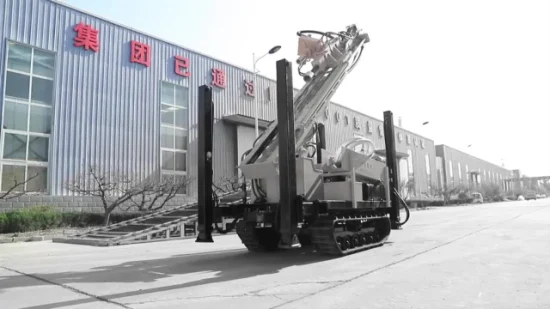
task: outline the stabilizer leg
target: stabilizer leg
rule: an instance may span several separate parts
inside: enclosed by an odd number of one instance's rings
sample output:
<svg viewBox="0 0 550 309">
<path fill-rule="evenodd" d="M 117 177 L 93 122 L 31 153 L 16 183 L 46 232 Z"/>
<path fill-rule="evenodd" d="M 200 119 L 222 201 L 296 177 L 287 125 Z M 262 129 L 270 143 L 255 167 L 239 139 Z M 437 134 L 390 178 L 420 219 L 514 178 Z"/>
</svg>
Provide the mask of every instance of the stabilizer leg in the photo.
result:
<svg viewBox="0 0 550 309">
<path fill-rule="evenodd" d="M 395 193 L 399 192 L 396 151 L 394 126 L 393 119 L 393 115 L 391 111 L 384 111 L 384 133 L 387 159 L 386 162 L 390 179 L 389 187 L 390 186 L 390 200 L 391 206 L 390 215 L 391 229 L 401 229 L 400 222 L 400 203 L 399 196 Z"/>
<path fill-rule="evenodd" d="M 293 93 L 292 66 L 290 62 L 285 59 L 277 61 L 276 65 L 277 71 L 277 116 L 279 132 L 279 174 L 280 196 L 279 206 L 280 214 L 279 231 L 281 236 L 280 243 L 280 247 L 287 248 L 295 246 L 299 243 L 297 235 L 297 220 L 296 197 L 297 193 L 296 174 L 295 142 Z"/>
<path fill-rule="evenodd" d="M 212 88 L 206 85 L 199 86 L 198 117 L 198 236 L 195 242 L 214 242 L 212 237 L 214 208 L 212 184 L 213 180 L 212 154 L 213 146 L 213 115 Z"/>
</svg>

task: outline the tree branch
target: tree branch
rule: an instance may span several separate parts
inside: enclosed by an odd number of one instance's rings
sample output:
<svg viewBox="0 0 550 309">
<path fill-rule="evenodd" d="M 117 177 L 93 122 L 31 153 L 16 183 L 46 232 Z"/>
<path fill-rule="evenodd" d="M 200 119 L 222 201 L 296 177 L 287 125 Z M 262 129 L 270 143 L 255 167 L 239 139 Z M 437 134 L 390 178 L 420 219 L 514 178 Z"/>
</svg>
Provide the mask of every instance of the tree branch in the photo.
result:
<svg viewBox="0 0 550 309">
<path fill-rule="evenodd" d="M 0 193 L 0 199 L 5 200 L 7 200 L 19 197 L 28 193 L 29 191 L 25 190 L 24 187 L 27 183 L 36 178 L 43 173 L 35 173 L 30 177 L 23 181 L 18 180 L 16 176 L 12 174 L 10 177 L 13 183 L 5 192 Z M 17 191 L 20 186 L 24 190 L 18 191 Z M 41 191 L 33 191 L 36 192 L 44 192 L 44 190 L 39 190 Z"/>
</svg>

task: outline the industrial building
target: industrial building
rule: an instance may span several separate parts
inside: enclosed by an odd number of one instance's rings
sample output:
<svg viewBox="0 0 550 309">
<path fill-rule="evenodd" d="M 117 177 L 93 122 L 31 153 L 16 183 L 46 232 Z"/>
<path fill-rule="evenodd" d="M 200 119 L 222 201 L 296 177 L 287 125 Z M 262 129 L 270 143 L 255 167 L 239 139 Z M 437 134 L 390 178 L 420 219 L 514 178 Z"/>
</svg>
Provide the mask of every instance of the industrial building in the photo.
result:
<svg viewBox="0 0 550 309">
<path fill-rule="evenodd" d="M 73 195 L 65 186 L 89 166 L 95 166 L 104 171 L 115 171 L 145 179 L 184 175 L 197 178 L 197 117 L 198 87 L 204 84 L 212 85 L 215 105 L 214 178 L 237 176 L 240 156 L 251 147 L 255 138 L 254 107 L 258 104 L 260 130 L 276 117 L 275 81 L 262 76 L 255 78 L 253 72 L 89 14 L 56 1 L 46 0 L 0 0 L 0 32 L 2 39 L 0 49 L 2 80 L 0 86 L 2 119 L 0 188 L 4 191 L 10 187 L 10 174 L 22 179 L 33 173 L 42 172 L 41 176 L 25 184 L 25 191 L 45 190 L 49 204 L 68 200 L 61 198 Z M 507 170 L 443 146 L 437 146 L 428 138 L 397 127 L 396 136 L 400 178 L 404 183 L 414 179 L 414 194 L 420 194 L 434 187 L 462 181 L 501 181 L 509 174 Z M 332 102 L 319 121 L 326 125 L 328 151 L 334 151 L 346 139 L 358 134 L 371 139 L 383 155 L 384 147 L 382 120 L 366 115 Z M 196 182 L 179 194 L 192 198 L 196 193 Z"/>
<path fill-rule="evenodd" d="M 502 167 L 485 161 L 445 145 L 436 145 L 435 149 L 436 151 L 437 161 L 436 163 L 438 176 L 438 186 L 442 187 L 456 187 L 459 185 L 477 187 L 485 183 L 494 183 L 499 185 L 503 190 L 508 190 L 505 180 L 511 178 L 512 172 Z"/>
</svg>

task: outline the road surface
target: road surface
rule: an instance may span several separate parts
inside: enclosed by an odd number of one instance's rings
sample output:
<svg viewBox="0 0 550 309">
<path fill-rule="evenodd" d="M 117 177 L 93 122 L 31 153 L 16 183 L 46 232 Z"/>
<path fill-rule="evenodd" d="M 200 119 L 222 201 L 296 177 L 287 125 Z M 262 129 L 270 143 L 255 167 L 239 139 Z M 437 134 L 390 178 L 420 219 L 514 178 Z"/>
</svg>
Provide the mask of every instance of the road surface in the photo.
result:
<svg viewBox="0 0 550 309">
<path fill-rule="evenodd" d="M 0 309 L 97 308 L 105 309 L 118 308 L 256 308 L 386 308 L 446 308 L 520 308 L 525 309 L 550 308 L 550 199 L 543 200 L 499 203 L 477 206 L 451 207 L 412 212 L 410 221 L 401 231 L 392 231 L 390 241 L 382 247 L 338 259 L 319 256 L 311 251 L 300 249 L 272 254 L 253 254 L 246 252 L 236 235 L 218 236 L 213 244 L 196 244 L 192 239 L 104 248 L 46 242 L 5 244 L 0 246 Z"/>
</svg>

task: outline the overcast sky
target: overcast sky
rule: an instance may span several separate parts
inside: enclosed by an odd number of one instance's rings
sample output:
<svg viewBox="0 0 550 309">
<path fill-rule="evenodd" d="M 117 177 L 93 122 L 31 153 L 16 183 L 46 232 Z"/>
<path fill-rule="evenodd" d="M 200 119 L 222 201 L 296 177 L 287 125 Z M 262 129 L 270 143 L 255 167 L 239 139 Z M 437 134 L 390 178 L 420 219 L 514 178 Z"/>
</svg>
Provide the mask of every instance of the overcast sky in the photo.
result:
<svg viewBox="0 0 550 309">
<path fill-rule="evenodd" d="M 510 169 L 518 168 L 527 176 L 550 175 L 550 0 L 534 0 L 390 1 L 358 1 L 286 0 L 269 1 L 255 0 L 63 0 L 68 4 L 136 29 L 248 69 L 252 69 L 252 53 L 263 54 L 274 45 L 283 45 L 278 54 L 263 59 L 258 65 L 261 74 L 275 78 L 275 61 L 284 58 L 294 61 L 296 57 L 298 30 L 342 31 L 347 24 L 355 23 L 370 35 L 371 42 L 367 44 L 362 59 L 333 97 L 333 101 L 380 119 L 385 110 L 392 110 L 396 120 L 401 115 L 404 128 L 433 139 L 436 144 L 444 144 Z M 295 86 L 300 87 L 304 84 L 296 75 Z M 420 125 L 429 120 L 428 126 Z"/>
</svg>

